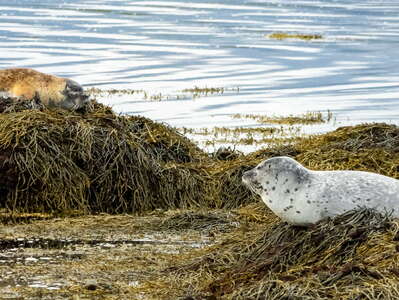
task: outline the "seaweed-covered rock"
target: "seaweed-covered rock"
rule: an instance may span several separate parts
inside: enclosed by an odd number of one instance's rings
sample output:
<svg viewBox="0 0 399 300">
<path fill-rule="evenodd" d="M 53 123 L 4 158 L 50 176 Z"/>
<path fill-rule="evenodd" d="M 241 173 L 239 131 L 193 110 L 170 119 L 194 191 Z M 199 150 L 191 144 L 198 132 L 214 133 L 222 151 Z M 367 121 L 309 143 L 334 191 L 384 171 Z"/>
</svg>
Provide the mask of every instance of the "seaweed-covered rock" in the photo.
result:
<svg viewBox="0 0 399 300">
<path fill-rule="evenodd" d="M 158 208 L 186 207 L 192 204 L 200 205 L 203 198 L 200 194 L 201 188 L 195 186 L 201 183 L 202 179 L 182 168 L 176 169 L 165 167 L 165 162 L 172 161 L 176 163 L 202 160 L 207 157 L 194 144 L 171 128 L 144 118 L 135 116 L 125 117 L 114 114 L 111 109 L 100 104 L 92 103 L 84 112 L 70 112 L 61 110 L 33 109 L 26 109 L 30 104 L 19 102 L 4 109 L 0 118 L 0 206 L 13 210 L 36 211 L 65 211 L 75 209 L 91 212 L 99 211 L 114 212 L 134 212 Z"/>
</svg>

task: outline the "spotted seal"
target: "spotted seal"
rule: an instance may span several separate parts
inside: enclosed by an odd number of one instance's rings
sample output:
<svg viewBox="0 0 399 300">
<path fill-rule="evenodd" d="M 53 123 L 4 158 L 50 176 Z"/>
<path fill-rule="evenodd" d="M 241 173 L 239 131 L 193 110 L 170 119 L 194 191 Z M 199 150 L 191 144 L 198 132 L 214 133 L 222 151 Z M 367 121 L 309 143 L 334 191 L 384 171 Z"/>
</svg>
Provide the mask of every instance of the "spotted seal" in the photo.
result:
<svg viewBox="0 0 399 300">
<path fill-rule="evenodd" d="M 5 97 L 9 97 L 17 99 L 38 100 L 44 105 L 48 107 L 57 107 L 71 110 L 75 110 L 83 107 L 88 101 L 88 96 L 80 85 L 76 82 L 67 78 L 58 77 L 53 75 L 45 74 L 32 69 L 24 68 L 13 68 L 0 70 L 0 96 Z"/>
<path fill-rule="evenodd" d="M 292 158 L 286 157 L 275 157 L 264 161 L 254 168 L 244 173 L 242 180 L 251 190 L 260 195 L 264 203 L 278 216 L 283 220 L 295 225 L 304 226 L 314 224 L 320 220 L 338 215 L 350 210 L 362 207 L 375 209 L 383 213 L 391 213 L 395 217 L 399 217 L 399 180 L 389 177 L 374 173 L 361 171 L 313 171 L 306 168 Z"/>
</svg>

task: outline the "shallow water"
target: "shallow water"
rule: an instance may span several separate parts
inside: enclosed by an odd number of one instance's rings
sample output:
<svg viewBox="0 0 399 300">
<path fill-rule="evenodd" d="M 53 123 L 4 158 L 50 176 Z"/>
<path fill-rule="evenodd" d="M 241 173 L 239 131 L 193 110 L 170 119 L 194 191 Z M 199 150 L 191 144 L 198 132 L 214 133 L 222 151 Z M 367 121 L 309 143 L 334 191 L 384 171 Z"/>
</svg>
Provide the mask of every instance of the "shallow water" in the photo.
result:
<svg viewBox="0 0 399 300">
<path fill-rule="evenodd" d="M 117 112 L 139 114 L 180 127 L 253 126 L 255 122 L 230 118 L 233 113 L 253 113 L 275 115 L 295 114 L 308 111 L 332 111 L 337 121 L 311 130 L 324 131 L 345 124 L 376 121 L 399 123 L 399 61 L 397 51 L 399 44 L 399 2 L 395 0 L 317 0 L 313 1 L 297 0 L 218 0 L 132 1 L 104 0 L 33 1 L 29 0 L 8 1 L 0 0 L 0 67 L 31 67 L 41 71 L 70 77 L 86 86 L 107 89 L 143 89 L 153 95 L 160 93 L 171 96 L 169 100 L 149 101 L 138 95 L 103 96 L 98 99 L 112 105 Z M 184 88 L 209 87 L 240 88 L 233 91 L 195 99 L 189 97 L 177 100 L 173 96 Z M 323 39 L 308 41 L 291 39 L 285 40 L 269 39 L 268 35 L 275 32 L 321 34 Z"/>
</svg>

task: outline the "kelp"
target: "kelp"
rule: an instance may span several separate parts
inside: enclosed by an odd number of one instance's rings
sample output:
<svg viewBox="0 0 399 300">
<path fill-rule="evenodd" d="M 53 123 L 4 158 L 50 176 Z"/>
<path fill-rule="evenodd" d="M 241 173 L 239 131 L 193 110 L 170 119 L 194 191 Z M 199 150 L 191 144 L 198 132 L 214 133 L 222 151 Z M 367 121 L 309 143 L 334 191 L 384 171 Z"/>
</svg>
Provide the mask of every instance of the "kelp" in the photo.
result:
<svg viewBox="0 0 399 300">
<path fill-rule="evenodd" d="M 274 218 L 270 221 L 263 223 L 263 227 L 253 227 L 251 232 L 235 232 L 218 244 L 209 248 L 205 253 L 168 268 L 164 270 L 170 284 L 177 284 L 178 280 L 185 278 L 180 284 L 185 285 L 182 292 L 186 298 L 197 299 L 396 299 L 399 295 L 399 255 L 398 248 L 399 224 L 388 215 L 383 215 L 367 209 L 362 209 L 355 211 L 351 211 L 331 219 L 324 220 L 311 227 L 295 227 Z M 203 281 L 196 281 L 192 278 L 207 278 Z"/>
<path fill-rule="evenodd" d="M 281 32 L 276 32 L 278 33 L 273 33 L 267 36 L 270 37 L 268 38 L 280 40 L 291 39 L 298 39 L 306 41 L 317 40 L 323 39 L 323 36 L 319 34 L 302 34 L 298 33 L 292 34 Z"/>
<path fill-rule="evenodd" d="M 35 109 L 26 109 L 23 103 L 17 103 L 0 114 L 0 188 L 2 192 L 0 196 L 1 207 L 14 211 L 64 211 L 76 209 L 89 212 L 135 212 L 160 208 L 182 207 L 203 204 L 201 195 L 194 195 L 201 189 L 194 187 L 202 182 L 198 175 L 183 168 L 176 169 L 165 164 L 170 161 L 177 163 L 199 161 L 207 158 L 193 143 L 167 126 L 138 116 L 125 117 L 116 115 L 107 107 L 94 103 L 83 112 L 71 112 L 59 110 Z"/>
</svg>

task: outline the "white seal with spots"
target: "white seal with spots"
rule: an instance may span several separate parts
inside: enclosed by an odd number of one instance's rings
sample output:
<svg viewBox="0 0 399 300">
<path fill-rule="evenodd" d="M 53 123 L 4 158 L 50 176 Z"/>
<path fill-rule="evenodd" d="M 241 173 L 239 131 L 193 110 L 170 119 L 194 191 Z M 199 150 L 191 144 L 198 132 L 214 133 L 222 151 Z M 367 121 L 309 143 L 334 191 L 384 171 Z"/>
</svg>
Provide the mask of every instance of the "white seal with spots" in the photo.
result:
<svg viewBox="0 0 399 300">
<path fill-rule="evenodd" d="M 399 217 L 399 180 L 374 173 L 361 171 L 313 171 L 306 168 L 290 157 L 275 157 L 264 161 L 253 169 L 244 173 L 242 180 L 250 189 L 261 196 L 265 204 L 278 216 L 283 220 L 295 225 L 310 225 L 326 218 L 341 214 L 349 210 L 359 208 L 372 208 L 382 213 L 391 213 L 395 217 Z"/>
</svg>

